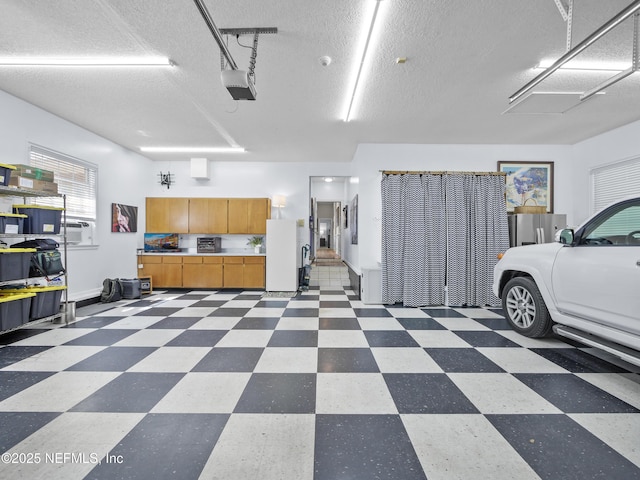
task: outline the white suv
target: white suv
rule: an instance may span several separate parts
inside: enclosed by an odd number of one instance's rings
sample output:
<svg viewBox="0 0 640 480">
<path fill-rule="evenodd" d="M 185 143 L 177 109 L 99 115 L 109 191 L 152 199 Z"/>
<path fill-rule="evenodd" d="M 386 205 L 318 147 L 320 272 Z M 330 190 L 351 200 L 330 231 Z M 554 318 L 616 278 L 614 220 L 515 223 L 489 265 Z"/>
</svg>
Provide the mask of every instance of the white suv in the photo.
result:
<svg viewBox="0 0 640 480">
<path fill-rule="evenodd" d="M 496 265 L 494 272 L 493 292 L 501 299 L 505 315 L 514 330 L 527 337 L 543 337 L 552 330 L 558 334 L 607 351 L 629 362 L 640 366 L 640 196 L 615 203 L 590 218 L 576 230 L 566 229 L 559 232 L 559 242 L 510 248 Z"/>
</svg>

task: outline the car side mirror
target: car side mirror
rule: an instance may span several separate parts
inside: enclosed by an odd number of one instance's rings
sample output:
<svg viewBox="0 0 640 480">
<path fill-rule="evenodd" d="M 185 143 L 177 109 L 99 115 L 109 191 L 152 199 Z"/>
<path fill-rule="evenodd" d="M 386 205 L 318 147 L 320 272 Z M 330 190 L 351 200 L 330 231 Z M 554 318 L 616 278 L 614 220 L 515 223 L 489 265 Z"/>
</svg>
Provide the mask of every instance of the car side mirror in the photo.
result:
<svg viewBox="0 0 640 480">
<path fill-rule="evenodd" d="M 568 245 L 572 245 L 574 241 L 574 233 L 573 229 L 564 229 L 559 232 L 558 240 L 561 244 Z"/>
</svg>

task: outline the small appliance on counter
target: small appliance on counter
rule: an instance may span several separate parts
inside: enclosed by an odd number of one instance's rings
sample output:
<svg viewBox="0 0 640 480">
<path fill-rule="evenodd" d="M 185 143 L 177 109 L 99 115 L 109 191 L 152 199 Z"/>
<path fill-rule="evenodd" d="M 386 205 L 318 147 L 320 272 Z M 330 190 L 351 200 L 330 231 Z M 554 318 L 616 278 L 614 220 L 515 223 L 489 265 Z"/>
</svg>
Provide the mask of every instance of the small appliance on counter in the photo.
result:
<svg viewBox="0 0 640 480">
<path fill-rule="evenodd" d="M 217 253 L 221 252 L 221 237 L 197 237 L 197 253 Z"/>
</svg>

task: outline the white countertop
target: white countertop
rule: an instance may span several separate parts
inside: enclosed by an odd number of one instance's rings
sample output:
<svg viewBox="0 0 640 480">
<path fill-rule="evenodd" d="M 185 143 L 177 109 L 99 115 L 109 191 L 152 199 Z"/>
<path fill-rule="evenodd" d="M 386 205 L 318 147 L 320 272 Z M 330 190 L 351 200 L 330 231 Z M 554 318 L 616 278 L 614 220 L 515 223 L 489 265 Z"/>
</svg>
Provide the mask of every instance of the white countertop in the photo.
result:
<svg viewBox="0 0 640 480">
<path fill-rule="evenodd" d="M 241 252 L 235 251 L 230 252 L 210 253 L 184 252 L 144 252 L 140 253 L 141 255 L 158 256 L 248 256 L 265 257 L 267 253 L 261 253 L 257 254 L 252 251 Z"/>
</svg>

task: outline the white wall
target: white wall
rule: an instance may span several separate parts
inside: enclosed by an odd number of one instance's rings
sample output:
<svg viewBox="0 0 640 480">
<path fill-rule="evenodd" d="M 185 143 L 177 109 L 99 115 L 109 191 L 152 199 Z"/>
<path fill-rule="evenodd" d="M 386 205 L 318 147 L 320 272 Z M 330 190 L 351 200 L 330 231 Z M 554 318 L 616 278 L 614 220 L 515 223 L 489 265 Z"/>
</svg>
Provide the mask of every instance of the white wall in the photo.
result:
<svg viewBox="0 0 640 480">
<path fill-rule="evenodd" d="M 137 234 L 119 234 L 110 232 L 112 202 L 139 206 L 139 219 L 144 220 L 144 198 L 153 181 L 149 173 L 151 161 L 64 120 L 8 94 L 0 90 L 0 156 L 2 163 L 28 163 L 29 142 L 99 165 L 97 234 L 100 244 L 98 248 L 70 250 L 68 260 L 69 282 L 69 299 L 79 299 L 94 296 L 101 290 L 103 279 L 109 277 L 131 278 L 137 275 L 136 262 L 136 246 L 141 243 L 144 223 Z"/>
<path fill-rule="evenodd" d="M 573 162 L 574 168 L 572 172 L 573 183 L 576 187 L 574 193 L 573 216 L 577 225 L 591 215 L 590 181 L 590 171 L 594 168 L 640 156 L 640 121 L 638 121 L 592 138 L 574 145 L 572 151 Z M 640 194 L 640 184 L 637 190 Z"/>
<path fill-rule="evenodd" d="M 354 157 L 354 176 L 360 180 L 357 186 L 359 201 L 359 242 L 356 254 L 358 266 L 363 267 L 375 265 L 381 260 L 381 199 L 380 190 L 381 170 L 454 171 L 497 171 L 497 161 L 553 161 L 555 176 L 554 211 L 558 213 L 567 213 L 569 222 L 572 222 L 574 181 L 572 175 L 571 146 L 505 145 L 414 145 L 360 144 Z"/>
<path fill-rule="evenodd" d="M 592 168 L 640 154 L 640 121 L 572 146 L 492 145 L 407 145 L 363 144 L 358 147 L 352 163 L 332 163 L 316 164 L 294 163 L 217 162 L 210 159 L 210 180 L 197 180 L 190 177 L 190 161 L 154 162 L 1 91 L 0 92 L 0 153 L 2 163 L 26 163 L 29 142 L 97 164 L 99 168 L 98 231 L 100 245 L 97 249 L 73 250 L 69 253 L 70 299 L 85 298 L 99 292 L 103 278 L 111 277 L 127 278 L 136 276 L 136 248 L 141 248 L 145 217 L 144 200 L 146 196 L 241 197 L 271 197 L 280 193 L 287 197 L 287 205 L 282 211 L 282 218 L 303 219 L 304 227 L 298 227 L 298 247 L 308 242 L 309 177 L 338 176 L 352 177 L 354 182 L 345 183 L 337 199 L 349 204 L 357 193 L 359 202 L 358 245 L 350 245 L 350 231 L 343 230 L 343 256 L 354 269 L 377 264 L 380 259 L 381 238 L 380 170 L 496 171 L 498 161 L 555 161 L 555 212 L 568 214 L 568 224 L 577 224 L 589 215 L 589 172 Z M 110 209 L 113 202 L 139 206 L 139 232 L 135 234 L 110 233 Z M 158 184 L 159 171 L 174 173 L 175 183 L 168 189 Z"/>
</svg>

